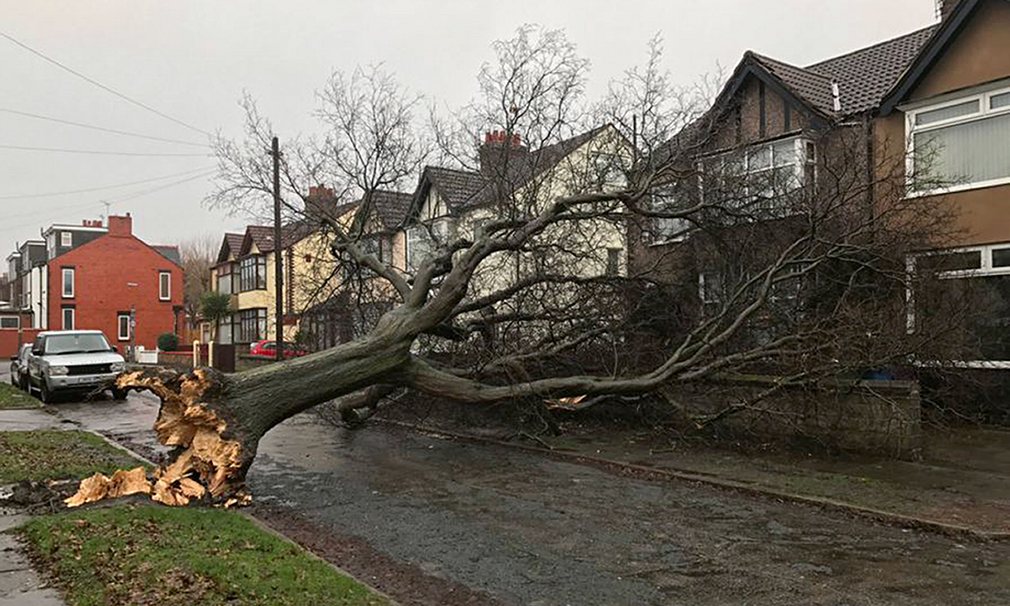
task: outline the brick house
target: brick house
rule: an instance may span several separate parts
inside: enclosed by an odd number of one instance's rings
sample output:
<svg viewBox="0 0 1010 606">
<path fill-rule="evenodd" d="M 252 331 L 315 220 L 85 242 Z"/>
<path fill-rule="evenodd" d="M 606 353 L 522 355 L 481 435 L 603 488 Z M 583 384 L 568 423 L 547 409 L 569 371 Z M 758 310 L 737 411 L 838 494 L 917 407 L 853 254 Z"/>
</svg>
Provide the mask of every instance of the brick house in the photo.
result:
<svg viewBox="0 0 1010 606">
<path fill-rule="evenodd" d="M 992 309 L 988 325 L 980 332 L 1006 334 L 1010 316 L 1010 214 L 1006 207 L 1010 194 L 1010 5 L 1007 0 L 944 0 L 939 3 L 940 22 L 935 25 L 803 67 L 748 51 L 698 127 L 710 134 L 696 142 L 688 131 L 670 143 L 690 158 L 700 179 L 718 170 L 714 165 L 733 154 L 741 159 L 737 168 L 746 175 L 783 171 L 800 186 L 816 184 L 825 164 L 838 161 L 838 149 L 860 150 L 846 159 L 867 171 L 866 184 L 894 173 L 904 177 L 912 196 L 923 197 L 924 204 L 937 195 L 956 217 L 950 235 L 958 240 L 934 244 L 951 252 L 951 263 L 944 263 L 950 279 L 991 280 L 1003 297 Z M 712 298 L 720 277 L 710 273 L 683 220 L 655 219 L 647 230 L 631 230 L 629 267 L 633 273 L 647 272 L 681 291 L 670 295 L 684 306 L 685 322 Z M 949 183 L 940 189 L 915 191 L 915 146 L 924 142 L 936 145 L 935 176 Z M 1003 337 L 987 357 L 1010 364 L 1010 339 Z M 886 194 L 871 187 L 865 203 L 873 205 Z M 698 183 L 687 184 L 694 193 Z M 926 248 L 922 254 L 938 254 Z"/>
<path fill-rule="evenodd" d="M 133 234 L 131 215 L 109 216 L 107 229 L 79 245 L 68 244 L 64 253 L 58 247 L 47 263 L 46 327 L 51 330 L 68 329 L 97 329 L 122 350 L 134 343 L 148 349 L 156 349 L 158 336 L 164 333 L 177 333 L 182 323 L 183 270 L 167 249 L 159 249 L 145 243 Z M 131 328 L 131 313 L 135 322 Z"/>
</svg>

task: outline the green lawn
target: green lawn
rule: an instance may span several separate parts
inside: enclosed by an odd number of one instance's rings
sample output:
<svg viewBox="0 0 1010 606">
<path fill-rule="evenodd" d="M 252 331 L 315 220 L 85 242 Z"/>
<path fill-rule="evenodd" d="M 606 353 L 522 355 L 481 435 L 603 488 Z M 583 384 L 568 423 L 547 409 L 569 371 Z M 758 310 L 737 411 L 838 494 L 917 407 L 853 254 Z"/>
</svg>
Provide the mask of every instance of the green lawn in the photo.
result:
<svg viewBox="0 0 1010 606">
<path fill-rule="evenodd" d="M 40 401 L 8 383 L 0 383 L 0 409 L 14 409 L 37 408 L 41 407 Z"/>
<path fill-rule="evenodd" d="M 81 510 L 36 518 L 19 529 L 34 557 L 58 587 L 62 589 L 70 606 L 123 606 L 137 604 L 156 604 L 160 606 L 209 606 L 238 604 L 256 606 L 386 605 L 387 601 L 299 548 L 264 531 L 238 513 L 214 509 L 172 508 L 145 505 Z"/>
<path fill-rule="evenodd" d="M 99 472 L 109 475 L 118 469 L 130 469 L 143 464 L 123 451 L 114 447 L 94 434 L 78 431 L 41 430 L 37 431 L 22 431 L 0 432 L 0 484 L 13 483 L 24 480 L 39 481 L 65 479 L 82 479 Z"/>
</svg>

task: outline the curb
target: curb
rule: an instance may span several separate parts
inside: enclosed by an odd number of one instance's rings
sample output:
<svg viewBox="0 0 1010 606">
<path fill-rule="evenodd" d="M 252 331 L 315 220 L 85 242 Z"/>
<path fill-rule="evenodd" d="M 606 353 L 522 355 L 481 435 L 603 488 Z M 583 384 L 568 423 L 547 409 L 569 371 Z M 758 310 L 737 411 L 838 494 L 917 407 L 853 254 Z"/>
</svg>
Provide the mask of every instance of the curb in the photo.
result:
<svg viewBox="0 0 1010 606">
<path fill-rule="evenodd" d="M 399 602 L 395 601 L 392 597 L 374 587 L 333 563 L 317 554 L 286 535 L 276 530 L 268 524 L 254 515 L 245 511 L 233 509 L 230 510 L 245 518 L 255 525 L 259 529 L 295 547 L 344 576 L 355 581 L 375 594 L 387 600 L 390 606 L 399 606 Z"/>
<path fill-rule="evenodd" d="M 651 480 L 673 480 L 697 483 L 758 497 L 775 499 L 863 517 L 891 526 L 920 529 L 947 536 L 982 542 L 1010 541 L 1010 532 L 982 531 L 971 527 L 935 521 L 877 509 L 828 498 L 792 493 L 684 470 L 662 469 L 627 462 L 527 445 L 399 421 L 380 419 L 372 419 L 377 423 L 408 430 L 451 438 L 460 441 L 499 446 L 566 461 L 600 468 L 612 473 L 631 472 Z"/>
</svg>

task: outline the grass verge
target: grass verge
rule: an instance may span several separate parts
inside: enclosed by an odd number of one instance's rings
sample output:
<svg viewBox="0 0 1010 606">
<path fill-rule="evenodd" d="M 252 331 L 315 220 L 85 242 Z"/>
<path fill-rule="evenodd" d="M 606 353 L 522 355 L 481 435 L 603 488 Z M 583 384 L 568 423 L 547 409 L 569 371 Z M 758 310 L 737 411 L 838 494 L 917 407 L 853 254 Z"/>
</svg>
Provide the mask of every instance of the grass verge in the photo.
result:
<svg viewBox="0 0 1010 606">
<path fill-rule="evenodd" d="M 242 604 L 256 606 L 332 605 L 337 606 L 386 605 L 388 601 L 292 544 L 266 532 L 236 513 L 221 510 L 158 507 L 145 505 L 90 509 L 35 518 L 19 530 L 37 563 L 63 591 L 70 606 L 154 604 L 161 606 Z"/>
<path fill-rule="evenodd" d="M 21 390 L 8 383 L 0 383 L 0 410 L 7 409 L 17 409 L 40 408 L 42 405 L 40 401 Z"/>
<path fill-rule="evenodd" d="M 36 481 L 67 479 L 80 479 L 98 472 L 110 474 L 119 469 L 129 469 L 143 464 L 92 433 L 79 431 L 39 430 L 35 431 L 20 431 L 0 432 L 0 484 L 19 482 L 23 480 Z"/>
</svg>

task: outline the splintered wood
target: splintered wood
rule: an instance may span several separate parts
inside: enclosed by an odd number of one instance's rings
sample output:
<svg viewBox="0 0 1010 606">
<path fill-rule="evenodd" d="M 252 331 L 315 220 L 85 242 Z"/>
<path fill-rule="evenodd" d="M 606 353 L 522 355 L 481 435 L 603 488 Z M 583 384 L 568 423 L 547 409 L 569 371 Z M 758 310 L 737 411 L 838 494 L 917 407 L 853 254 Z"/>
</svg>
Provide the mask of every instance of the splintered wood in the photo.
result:
<svg viewBox="0 0 1010 606">
<path fill-rule="evenodd" d="M 111 478 L 99 473 L 82 481 L 76 494 L 65 500 L 65 504 L 69 507 L 74 507 L 108 498 L 117 498 L 134 494 L 150 494 L 152 490 L 151 484 L 147 478 L 144 468 L 139 467 L 129 470 L 117 470 Z"/>
<path fill-rule="evenodd" d="M 152 500 L 171 506 L 185 506 L 192 500 L 208 498 L 212 502 L 219 502 L 226 494 L 225 507 L 249 501 L 248 495 L 235 495 L 230 480 L 240 474 L 242 463 L 242 448 L 239 442 L 221 438 L 228 425 L 203 403 L 204 397 L 213 386 L 211 377 L 201 368 L 181 377 L 173 373 L 140 371 L 123 375 L 117 383 L 120 388 L 148 389 L 162 398 L 162 406 L 154 427 L 160 443 L 177 448 L 172 461 L 153 472 L 153 482 L 148 482 L 141 467 L 127 472 L 119 471 L 110 479 L 101 474 L 82 480 L 77 493 L 65 501 L 68 507 L 140 492 L 151 494 Z"/>
</svg>

